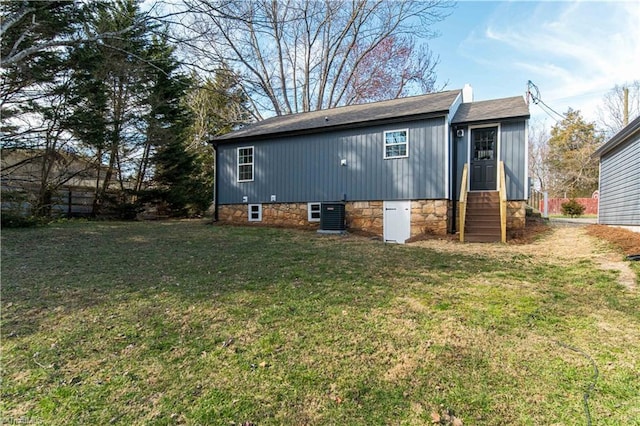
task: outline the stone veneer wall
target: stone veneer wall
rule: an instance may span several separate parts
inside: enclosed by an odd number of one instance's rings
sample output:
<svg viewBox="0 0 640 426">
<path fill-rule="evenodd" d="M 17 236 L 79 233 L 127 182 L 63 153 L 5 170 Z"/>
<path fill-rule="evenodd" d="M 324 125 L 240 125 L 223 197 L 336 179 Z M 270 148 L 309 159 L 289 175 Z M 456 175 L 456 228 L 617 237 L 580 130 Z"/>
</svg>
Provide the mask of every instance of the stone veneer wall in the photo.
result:
<svg viewBox="0 0 640 426">
<path fill-rule="evenodd" d="M 522 200 L 518 201 L 507 201 L 507 237 L 514 237 L 521 234 L 524 230 L 526 223 L 526 201 Z"/>
<path fill-rule="evenodd" d="M 449 215 L 449 200 L 415 200 L 411 202 L 411 237 L 426 234 L 439 235 L 443 235 L 447 234 Z"/>
<path fill-rule="evenodd" d="M 319 222 L 308 222 L 307 203 L 262 203 L 262 221 L 258 222 L 248 222 L 248 204 L 220 205 L 218 213 L 218 219 L 223 222 L 238 224 L 257 224 L 277 226 L 303 227 L 312 229 L 319 227 Z"/>
<path fill-rule="evenodd" d="M 220 221 L 235 224 L 257 224 L 277 226 L 303 227 L 312 229 L 320 227 L 318 222 L 309 222 L 307 214 L 307 203 L 262 203 L 262 222 L 248 222 L 248 204 L 218 205 L 218 217 Z M 446 235 L 449 215 L 449 200 L 413 200 L 411 204 L 411 237 L 424 234 Z M 381 236 L 383 235 L 383 201 L 357 201 L 345 203 L 346 224 L 348 229 L 358 230 Z"/>
<path fill-rule="evenodd" d="M 376 235 L 383 236 L 383 201 L 357 201 L 355 202 L 347 202 L 345 207 L 346 219 L 348 229 L 355 229 Z"/>
</svg>

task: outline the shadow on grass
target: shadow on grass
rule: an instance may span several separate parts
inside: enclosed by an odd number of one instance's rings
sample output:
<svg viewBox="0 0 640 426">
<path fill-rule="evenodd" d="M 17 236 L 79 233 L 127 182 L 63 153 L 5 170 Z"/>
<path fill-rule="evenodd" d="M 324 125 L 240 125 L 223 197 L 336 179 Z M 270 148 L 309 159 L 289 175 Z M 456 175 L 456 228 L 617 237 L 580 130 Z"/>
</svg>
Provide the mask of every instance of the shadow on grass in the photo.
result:
<svg viewBox="0 0 640 426">
<path fill-rule="evenodd" d="M 223 300 L 234 295 L 256 293 L 271 301 L 272 297 L 321 300 L 324 306 L 360 303 L 383 304 L 393 295 L 394 287 L 404 280 L 435 286 L 453 277 L 465 277 L 495 269 L 497 263 L 478 256 L 449 255 L 422 249 L 389 245 L 359 237 L 318 236 L 315 232 L 277 229 L 212 226 L 197 222 L 133 223 L 84 222 L 55 225 L 46 228 L 7 230 L 2 235 L 3 334 L 24 336 L 38 329 L 42 320 L 54 311 L 65 312 L 152 298 L 162 294 L 173 294 L 186 303 Z"/>
</svg>

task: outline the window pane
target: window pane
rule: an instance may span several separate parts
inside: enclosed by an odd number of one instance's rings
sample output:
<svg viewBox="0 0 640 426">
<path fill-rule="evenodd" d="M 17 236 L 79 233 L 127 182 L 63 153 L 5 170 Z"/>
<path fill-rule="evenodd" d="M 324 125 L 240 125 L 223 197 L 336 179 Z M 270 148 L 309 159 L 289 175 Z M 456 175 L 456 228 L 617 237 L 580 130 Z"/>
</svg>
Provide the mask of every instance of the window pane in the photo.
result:
<svg viewBox="0 0 640 426">
<path fill-rule="evenodd" d="M 253 179 L 252 170 L 253 165 L 241 165 L 239 168 L 239 180 L 251 180 Z"/>
<path fill-rule="evenodd" d="M 239 161 L 238 159 L 239 164 L 243 164 L 252 163 L 253 161 L 252 156 L 253 158 L 253 149 L 251 148 L 241 148 L 243 149 L 239 149 L 238 155 L 239 157 Z"/>
<path fill-rule="evenodd" d="M 253 180 L 253 147 L 248 147 L 246 148 L 239 148 L 237 152 L 238 154 L 238 181 L 249 181 Z"/>
<path fill-rule="evenodd" d="M 408 156 L 408 134 L 407 130 L 400 130 L 394 131 L 384 132 L 385 158 L 404 157 Z"/>
<path fill-rule="evenodd" d="M 493 160 L 495 156 L 496 132 L 494 128 L 490 130 L 474 130 L 473 138 L 474 156 L 474 160 Z"/>
</svg>

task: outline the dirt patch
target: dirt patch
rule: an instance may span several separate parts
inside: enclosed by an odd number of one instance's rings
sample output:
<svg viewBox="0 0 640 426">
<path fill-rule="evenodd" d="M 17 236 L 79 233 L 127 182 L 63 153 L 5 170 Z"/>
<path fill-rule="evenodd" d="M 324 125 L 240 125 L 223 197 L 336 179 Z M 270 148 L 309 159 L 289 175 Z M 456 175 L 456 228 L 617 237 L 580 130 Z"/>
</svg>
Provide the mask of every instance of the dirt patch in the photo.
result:
<svg viewBox="0 0 640 426">
<path fill-rule="evenodd" d="M 631 255 L 640 254 L 640 234 L 626 229 L 602 225 L 591 225 L 586 228 L 586 232 L 590 235 L 603 239 L 618 247 L 627 255 Z"/>
<path fill-rule="evenodd" d="M 616 270 L 620 272 L 618 281 L 629 289 L 636 288 L 636 277 L 621 253 L 616 251 L 615 247 L 622 247 L 621 243 L 635 242 L 633 232 L 620 229 L 601 226 L 575 226 L 569 227 L 551 226 L 536 224 L 534 229 L 529 229 L 516 240 L 511 240 L 508 244 L 492 243 L 464 243 L 451 239 L 429 239 L 412 243 L 412 245 L 428 248 L 438 251 L 471 255 L 480 255 L 497 258 L 504 260 L 510 260 L 517 256 L 527 256 L 531 262 L 536 262 L 560 265 L 587 259 L 592 261 L 602 270 Z M 637 246 L 630 244 L 631 250 Z M 614 243 L 613 248 L 608 242 Z M 599 234 L 595 234 L 594 227 Z M 620 244 L 615 237 L 619 237 Z"/>
</svg>

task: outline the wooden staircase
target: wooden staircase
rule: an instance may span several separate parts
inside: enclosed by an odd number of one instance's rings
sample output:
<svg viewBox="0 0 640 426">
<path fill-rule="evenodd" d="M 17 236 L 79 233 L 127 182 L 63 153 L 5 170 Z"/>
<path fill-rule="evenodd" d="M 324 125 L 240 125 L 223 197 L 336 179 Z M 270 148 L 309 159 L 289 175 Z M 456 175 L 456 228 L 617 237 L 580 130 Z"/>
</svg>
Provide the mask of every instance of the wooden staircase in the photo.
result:
<svg viewBox="0 0 640 426">
<path fill-rule="evenodd" d="M 467 195 L 466 218 L 464 225 L 464 240 L 468 242 L 501 242 L 501 236 L 500 195 L 498 191 L 484 191 L 482 192 L 469 192 Z"/>
</svg>

